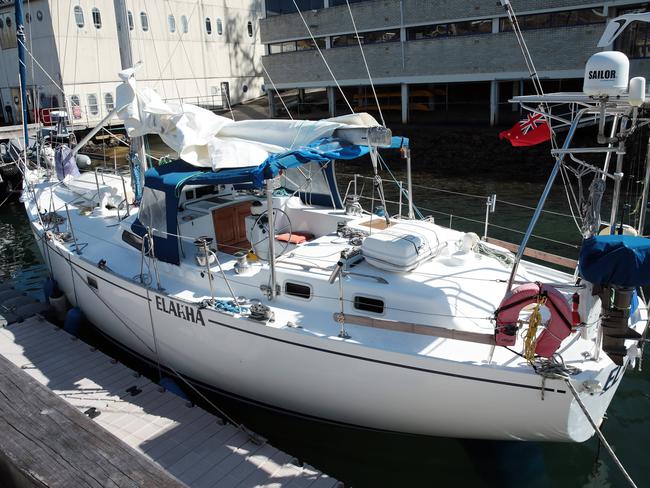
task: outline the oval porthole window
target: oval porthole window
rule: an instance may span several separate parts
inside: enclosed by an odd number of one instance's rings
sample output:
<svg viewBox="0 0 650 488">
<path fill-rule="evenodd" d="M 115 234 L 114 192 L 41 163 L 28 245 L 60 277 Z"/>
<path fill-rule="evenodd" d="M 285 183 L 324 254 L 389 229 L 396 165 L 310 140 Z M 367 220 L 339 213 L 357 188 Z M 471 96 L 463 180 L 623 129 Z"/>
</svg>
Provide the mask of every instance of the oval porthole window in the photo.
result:
<svg viewBox="0 0 650 488">
<path fill-rule="evenodd" d="M 101 14 L 99 9 L 95 7 L 95 8 L 92 9 L 92 13 L 93 23 L 96 29 L 101 29 L 102 25 L 102 23 Z"/>
<path fill-rule="evenodd" d="M 142 30 L 146 32 L 147 31 L 149 30 L 149 26 L 147 13 L 143 11 L 140 14 L 141 26 Z"/>
<path fill-rule="evenodd" d="M 43 19 L 43 12 L 40 10 L 38 10 L 37 13 L 37 19 L 38 21 L 42 21 Z"/>
<path fill-rule="evenodd" d="M 134 30 L 134 22 L 133 13 L 130 11 L 128 11 L 127 14 L 127 18 L 129 29 L 130 31 Z"/>
<path fill-rule="evenodd" d="M 187 16 L 183 15 L 181 18 L 181 29 L 183 33 L 188 33 L 189 29 L 189 24 Z"/>
<path fill-rule="evenodd" d="M 253 36 L 253 25 L 251 21 L 248 21 L 247 24 L 247 30 L 248 36 L 252 38 Z"/>
<path fill-rule="evenodd" d="M 217 33 L 218 35 L 222 35 L 223 33 L 223 26 L 222 21 L 219 17 L 216 22 L 217 24 Z"/>
<path fill-rule="evenodd" d="M 247 85 L 243 85 L 242 89 L 245 94 L 248 90 L 248 86 Z"/>
<path fill-rule="evenodd" d="M 77 27 L 82 28 L 84 27 L 85 23 L 84 15 L 83 10 L 81 6 L 78 5 L 74 7 L 74 12 L 75 20 Z"/>
<path fill-rule="evenodd" d="M 174 15 L 169 15 L 168 18 L 168 24 L 169 30 L 172 34 L 173 33 L 176 31 L 176 23 Z"/>
<path fill-rule="evenodd" d="M 211 35 L 212 31 L 212 26 L 211 21 L 209 17 L 206 17 L 205 21 L 206 33 L 209 35 Z"/>
</svg>

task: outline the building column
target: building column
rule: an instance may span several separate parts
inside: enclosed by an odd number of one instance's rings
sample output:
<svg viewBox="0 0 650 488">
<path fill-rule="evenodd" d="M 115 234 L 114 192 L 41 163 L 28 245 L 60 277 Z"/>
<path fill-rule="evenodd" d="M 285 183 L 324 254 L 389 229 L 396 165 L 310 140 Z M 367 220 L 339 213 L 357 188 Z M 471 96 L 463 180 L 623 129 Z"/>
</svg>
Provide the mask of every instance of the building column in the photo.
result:
<svg viewBox="0 0 650 488">
<path fill-rule="evenodd" d="M 409 117 L 409 86 L 405 83 L 401 83 L 401 116 L 403 124 L 407 124 Z"/>
<path fill-rule="evenodd" d="M 490 125 L 494 126 L 498 124 L 499 100 L 499 82 L 496 80 L 492 80 L 490 87 Z"/>
<path fill-rule="evenodd" d="M 324 0 L 324 3 L 323 8 L 329 8 L 330 6 L 330 0 Z"/>
<path fill-rule="evenodd" d="M 330 117 L 335 117 L 336 115 L 336 96 L 335 87 L 329 86 L 328 85 L 327 90 L 328 104 Z"/>
<path fill-rule="evenodd" d="M 275 105 L 275 96 L 274 91 L 270 90 L 268 90 L 268 94 L 267 92 L 268 98 L 269 118 L 275 118 L 276 114 Z"/>
</svg>

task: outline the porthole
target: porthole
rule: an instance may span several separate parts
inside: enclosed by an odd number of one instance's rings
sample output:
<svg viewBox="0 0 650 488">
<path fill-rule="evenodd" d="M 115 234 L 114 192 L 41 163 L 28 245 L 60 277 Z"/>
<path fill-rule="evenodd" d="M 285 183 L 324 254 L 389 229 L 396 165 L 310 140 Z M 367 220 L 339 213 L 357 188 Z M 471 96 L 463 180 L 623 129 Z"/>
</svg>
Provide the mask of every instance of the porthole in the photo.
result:
<svg viewBox="0 0 650 488">
<path fill-rule="evenodd" d="M 243 85 L 242 90 L 245 94 L 248 90 L 248 86 L 247 85 Z"/>
<path fill-rule="evenodd" d="M 7 28 L 11 28 L 12 22 L 10 17 L 6 17 L 5 22 L 5 24 Z"/>
<path fill-rule="evenodd" d="M 209 35 L 213 34 L 212 33 L 212 26 L 211 21 L 209 17 L 206 17 L 205 21 L 206 33 Z"/>
<path fill-rule="evenodd" d="M 248 36 L 252 38 L 253 36 L 253 25 L 251 21 L 248 21 L 247 24 L 247 30 Z"/>
<path fill-rule="evenodd" d="M 181 17 L 181 27 L 182 33 L 188 33 L 189 29 L 189 24 L 187 16 L 183 15 Z"/>
<path fill-rule="evenodd" d="M 217 34 L 221 36 L 223 33 L 223 26 L 222 21 L 219 17 L 216 22 L 217 26 Z"/>
<path fill-rule="evenodd" d="M 130 31 L 134 30 L 134 21 L 133 14 L 131 11 L 127 11 L 127 18 L 129 29 Z"/>
<path fill-rule="evenodd" d="M 92 9 L 92 15 L 93 23 L 96 29 L 101 29 L 102 25 L 102 23 L 101 14 L 99 9 L 95 7 L 95 8 Z"/>
<path fill-rule="evenodd" d="M 285 282 L 285 294 L 287 295 L 304 299 L 311 299 L 311 288 L 310 286 L 293 282 Z"/>
<path fill-rule="evenodd" d="M 74 7 L 74 11 L 75 21 L 78 28 L 83 28 L 85 24 L 85 22 L 83 10 L 81 6 L 78 5 Z"/>
<path fill-rule="evenodd" d="M 43 19 L 43 12 L 40 10 L 38 10 L 37 13 L 37 19 L 38 21 L 42 21 Z"/>
<path fill-rule="evenodd" d="M 140 14 L 141 27 L 144 32 L 148 31 L 149 29 L 148 17 L 146 12 L 142 11 Z"/>
<path fill-rule="evenodd" d="M 171 15 L 171 13 L 168 17 L 168 27 L 170 32 L 173 33 L 176 31 L 176 23 L 174 15 Z"/>
<path fill-rule="evenodd" d="M 362 296 L 354 296 L 354 305 L 353 305 L 355 309 L 379 314 L 383 313 L 384 309 L 384 301 L 379 299 Z"/>
</svg>

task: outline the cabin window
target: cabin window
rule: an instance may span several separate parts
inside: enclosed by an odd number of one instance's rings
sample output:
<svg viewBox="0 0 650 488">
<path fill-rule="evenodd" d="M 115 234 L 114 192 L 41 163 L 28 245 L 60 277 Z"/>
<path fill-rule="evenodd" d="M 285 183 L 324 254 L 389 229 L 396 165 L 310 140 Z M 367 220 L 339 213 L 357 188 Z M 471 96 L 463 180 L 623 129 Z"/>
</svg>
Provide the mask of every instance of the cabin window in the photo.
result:
<svg viewBox="0 0 650 488">
<path fill-rule="evenodd" d="M 127 16 L 128 26 L 130 31 L 134 30 L 134 20 L 132 11 L 128 10 L 130 11 L 127 11 Z"/>
<path fill-rule="evenodd" d="M 212 33 L 212 26 L 211 21 L 209 17 L 206 17 L 205 21 L 206 33 L 209 35 L 213 34 Z"/>
<path fill-rule="evenodd" d="M 87 97 L 88 110 L 90 114 L 94 115 L 98 115 L 99 113 L 99 108 L 97 96 L 94 94 L 89 94 Z"/>
<path fill-rule="evenodd" d="M 81 29 L 85 24 L 86 26 L 86 22 L 84 19 L 84 12 L 80 5 L 77 5 L 74 9 L 74 19 L 77 24 L 77 28 L 78 27 Z"/>
<path fill-rule="evenodd" d="M 291 282 L 285 282 L 285 294 L 296 297 L 304 299 L 311 299 L 311 287 L 307 285 Z"/>
<path fill-rule="evenodd" d="M 151 228 L 163 233 L 167 233 L 166 220 L 166 207 L 165 192 L 145 187 L 143 191 L 143 195 L 138 217 L 141 223 L 146 227 Z"/>
<path fill-rule="evenodd" d="M 112 93 L 106 93 L 104 96 L 105 107 L 107 112 L 111 112 L 114 108 L 114 99 Z"/>
<path fill-rule="evenodd" d="M 360 296 L 354 296 L 354 308 L 358 310 L 381 314 L 384 310 L 384 304 L 383 300 L 368 297 Z"/>
<path fill-rule="evenodd" d="M 183 15 L 181 17 L 181 29 L 183 33 L 188 33 L 189 29 L 189 25 L 187 16 Z"/>
<path fill-rule="evenodd" d="M 253 25 L 251 21 L 248 21 L 247 24 L 247 30 L 248 36 L 252 38 L 253 36 Z"/>
<path fill-rule="evenodd" d="M 100 29 L 102 26 L 101 14 L 99 9 L 98 8 L 94 8 L 93 7 L 92 12 L 93 23 L 96 29 Z"/>
<path fill-rule="evenodd" d="M 176 31 L 176 23 L 174 15 L 171 15 L 171 13 L 168 17 L 168 24 L 169 30 L 172 34 L 173 33 Z"/>
<path fill-rule="evenodd" d="M 149 26 L 148 17 L 146 12 L 142 11 L 140 14 L 141 27 L 144 32 L 145 30 L 145 32 L 149 30 Z"/>
<path fill-rule="evenodd" d="M 222 35 L 223 33 L 223 26 L 222 21 L 219 17 L 216 22 L 217 28 L 217 33 L 218 35 Z"/>
</svg>

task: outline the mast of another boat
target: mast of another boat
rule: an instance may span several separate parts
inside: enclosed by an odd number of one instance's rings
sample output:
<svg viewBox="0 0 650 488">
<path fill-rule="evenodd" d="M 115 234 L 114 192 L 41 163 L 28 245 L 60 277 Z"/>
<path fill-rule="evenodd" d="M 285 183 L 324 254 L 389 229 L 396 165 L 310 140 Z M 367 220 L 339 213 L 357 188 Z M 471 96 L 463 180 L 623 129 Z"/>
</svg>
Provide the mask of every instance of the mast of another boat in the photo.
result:
<svg viewBox="0 0 650 488">
<path fill-rule="evenodd" d="M 125 0 L 114 0 L 114 7 L 117 25 L 118 43 L 120 54 L 122 70 L 134 67 L 132 48 L 126 3 Z M 139 180 L 140 190 L 144 182 L 144 174 L 147 168 L 146 153 L 144 143 L 144 137 L 139 136 L 130 138 L 130 152 L 138 157 L 140 171 L 139 178 L 133 178 L 134 185 Z M 135 174 L 135 168 L 131 167 L 131 171 Z"/>
<path fill-rule="evenodd" d="M 27 93 L 26 80 L 26 59 L 25 38 L 24 25 L 23 0 L 15 0 L 15 14 L 16 32 L 19 67 L 19 79 L 21 95 L 21 101 L 23 129 L 24 143 L 25 171 L 27 168 L 27 149 L 29 145 Z"/>
</svg>

